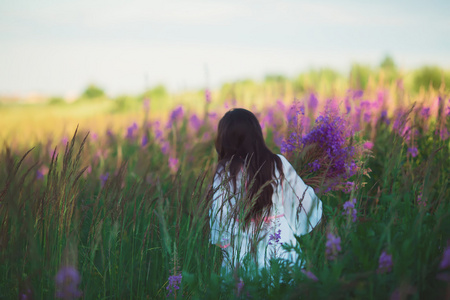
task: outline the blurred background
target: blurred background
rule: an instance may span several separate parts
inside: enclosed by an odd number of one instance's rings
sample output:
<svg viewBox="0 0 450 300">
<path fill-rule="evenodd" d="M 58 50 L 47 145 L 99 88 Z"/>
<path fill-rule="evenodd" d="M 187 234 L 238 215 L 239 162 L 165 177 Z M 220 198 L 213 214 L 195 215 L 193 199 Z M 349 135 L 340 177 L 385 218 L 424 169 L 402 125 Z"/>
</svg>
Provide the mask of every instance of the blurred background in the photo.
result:
<svg viewBox="0 0 450 300">
<path fill-rule="evenodd" d="M 228 1 L 78 1 L 0 1 L 0 111 L 1 141 L 11 143 L 19 133 L 31 142 L 39 141 L 48 131 L 63 137 L 63 130 L 73 131 L 76 125 L 87 127 L 99 126 L 104 131 L 107 121 L 97 116 L 114 116 L 114 126 L 124 126 L 139 116 L 145 98 L 150 100 L 150 118 L 159 118 L 175 106 L 181 104 L 196 110 L 202 110 L 206 90 L 210 91 L 213 110 L 223 106 L 225 102 L 235 100 L 248 107 L 278 100 L 290 101 L 312 91 L 323 97 L 337 97 L 350 89 L 373 90 L 377 87 L 399 86 L 414 95 L 430 88 L 437 90 L 444 84 L 444 90 L 450 86 L 450 18 L 450 2 L 446 1 Z"/>
</svg>

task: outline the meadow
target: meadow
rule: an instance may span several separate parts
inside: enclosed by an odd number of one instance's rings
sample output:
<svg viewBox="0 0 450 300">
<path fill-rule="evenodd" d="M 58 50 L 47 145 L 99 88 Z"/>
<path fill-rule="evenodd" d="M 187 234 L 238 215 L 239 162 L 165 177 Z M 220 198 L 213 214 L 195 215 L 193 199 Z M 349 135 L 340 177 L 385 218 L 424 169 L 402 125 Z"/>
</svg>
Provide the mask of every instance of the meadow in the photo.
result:
<svg viewBox="0 0 450 300">
<path fill-rule="evenodd" d="M 186 92 L 171 96 L 159 87 L 136 97 L 122 97 L 112 100 L 102 95 L 67 104 L 56 101 L 40 105 L 0 105 L 0 120 L 2 144 L 0 162 L 0 299 L 150 299 L 173 298 L 202 299 L 450 299 L 450 198 L 449 181 L 450 159 L 450 96 L 445 84 L 419 86 L 413 77 L 403 80 L 398 73 L 380 70 L 375 76 L 343 78 L 329 71 L 310 74 L 299 79 L 300 85 L 279 77 L 269 78 L 263 83 L 245 81 L 223 86 L 220 90 Z M 234 107 L 244 107 L 254 112 L 260 121 L 269 148 L 275 153 L 284 153 L 306 180 L 312 177 L 302 169 L 306 164 L 296 164 L 303 151 L 290 134 L 300 128 L 304 138 L 319 126 L 322 119 L 331 113 L 345 121 L 345 140 L 358 150 L 349 158 L 356 163 L 353 171 L 341 184 L 317 191 L 324 205 L 323 223 L 308 235 L 299 237 L 295 248 L 307 263 L 305 269 L 273 258 L 270 268 L 257 273 L 246 265 L 231 274 L 220 273 L 222 255 L 219 247 L 209 244 L 209 191 L 217 158 L 214 141 L 218 121 L 225 111 Z"/>
</svg>

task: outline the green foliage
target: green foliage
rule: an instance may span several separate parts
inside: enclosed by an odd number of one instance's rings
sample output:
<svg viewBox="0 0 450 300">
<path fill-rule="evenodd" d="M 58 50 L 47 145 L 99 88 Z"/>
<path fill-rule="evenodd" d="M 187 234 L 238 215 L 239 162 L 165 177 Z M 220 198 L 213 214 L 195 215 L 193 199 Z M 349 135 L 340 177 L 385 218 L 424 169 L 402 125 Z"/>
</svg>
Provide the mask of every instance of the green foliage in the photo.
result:
<svg viewBox="0 0 450 300">
<path fill-rule="evenodd" d="M 82 98 L 89 99 L 94 99 L 99 98 L 105 96 L 105 94 L 104 90 L 97 86 L 93 84 L 90 84 L 84 91 L 82 94 Z"/>
<path fill-rule="evenodd" d="M 64 98 L 60 97 L 53 97 L 49 99 L 48 102 L 49 105 L 62 105 L 66 104 L 66 100 L 65 102 Z"/>
<path fill-rule="evenodd" d="M 339 82 L 340 79 L 342 79 L 342 75 L 336 71 L 330 68 L 321 68 L 323 69 L 311 70 L 301 74 L 293 80 L 293 88 L 297 93 L 302 92 L 314 90 L 319 90 L 327 92 L 331 92 L 333 83 Z"/>
<path fill-rule="evenodd" d="M 370 67 L 370 66 L 363 65 L 359 64 L 353 64 L 351 68 L 349 79 L 350 83 L 350 88 L 362 90 L 366 88 L 372 71 Z"/>
<path fill-rule="evenodd" d="M 147 91 L 142 95 L 142 98 L 147 98 L 159 100 L 167 98 L 169 95 L 168 91 L 167 90 L 164 85 L 158 85 Z"/>
<path fill-rule="evenodd" d="M 392 57 L 388 55 L 382 60 L 382 62 L 380 64 L 380 68 L 391 71 L 396 69 L 396 65 Z"/>
<path fill-rule="evenodd" d="M 112 109 L 112 112 L 119 113 L 138 110 L 142 105 L 141 101 L 131 96 L 123 95 L 119 96 L 112 101 L 114 101 L 114 105 Z"/>
<path fill-rule="evenodd" d="M 265 82 L 283 82 L 287 81 L 287 78 L 284 76 L 280 74 L 269 74 L 265 76 L 264 79 Z"/>
<path fill-rule="evenodd" d="M 442 83 L 445 83 L 446 89 L 449 89 L 450 85 L 450 74 L 446 74 L 442 69 L 436 66 L 425 66 L 415 72 L 414 79 L 414 86 L 417 92 L 422 88 L 429 89 L 427 88 L 432 88 L 438 91 Z"/>
</svg>

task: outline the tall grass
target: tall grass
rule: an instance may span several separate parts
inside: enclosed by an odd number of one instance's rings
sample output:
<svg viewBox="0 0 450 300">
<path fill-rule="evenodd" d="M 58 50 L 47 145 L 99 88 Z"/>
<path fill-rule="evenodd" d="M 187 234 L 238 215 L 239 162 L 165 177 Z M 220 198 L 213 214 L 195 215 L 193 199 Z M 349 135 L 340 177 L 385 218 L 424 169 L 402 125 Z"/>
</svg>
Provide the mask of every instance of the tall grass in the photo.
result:
<svg viewBox="0 0 450 300">
<path fill-rule="evenodd" d="M 199 117 L 201 124 L 195 131 L 188 111 L 167 117 L 168 123 L 145 120 L 129 130 L 126 137 L 116 130 L 94 136 L 83 129 L 77 130 L 68 142 L 43 141 L 30 151 L 5 147 L 0 160 L 0 299 L 50 299 L 56 296 L 55 276 L 62 267 L 71 266 L 80 273 L 81 281 L 78 287 L 86 299 L 224 298 L 285 298 L 382 299 L 409 294 L 413 299 L 450 296 L 449 283 L 435 278 L 447 270 L 440 270 L 439 265 L 450 238 L 449 176 L 450 156 L 449 139 L 439 135 L 444 128 L 449 129 L 446 97 L 435 108 L 431 107 L 432 116 L 424 116 L 420 104 L 413 108 L 399 102 L 384 116 L 381 108 L 368 108 L 359 97 L 351 97 L 352 110 L 348 113 L 359 127 L 358 141 L 370 140 L 373 144 L 371 156 L 364 157 L 365 167 L 372 170 L 368 174 L 358 173 L 351 179 L 358 184 L 348 192 L 331 192 L 321 196 L 324 206 L 324 223 L 309 235 L 298 237 L 298 244 L 291 246 L 306 260 L 306 269 L 280 260 L 272 260 L 270 269 L 258 272 L 244 265 L 232 274 L 223 274 L 220 269 L 222 256 L 219 248 L 209 243 L 208 195 L 216 159 L 213 141 L 216 119 L 207 108 Z M 286 134 L 285 111 L 280 104 L 268 104 L 256 112 L 260 120 L 267 120 L 264 129 L 269 147 L 278 153 L 280 145 L 275 137 Z M 341 250 L 333 261 L 325 254 L 328 233 L 341 238 Z M 392 271 L 379 271 L 379 258 L 383 251 L 392 256 Z M 343 203 L 356 198 L 357 221 L 344 213 Z M 182 274 L 180 289 L 169 292 L 169 277 Z M 396 125 L 396 111 L 401 109 L 403 121 Z M 364 112 L 372 112 L 370 120 L 363 117 Z M 305 275 L 306 270 L 315 275 L 317 280 Z M 169 158 L 178 160 L 169 167 Z M 417 148 L 418 155 L 413 155 L 412 148 Z"/>
</svg>

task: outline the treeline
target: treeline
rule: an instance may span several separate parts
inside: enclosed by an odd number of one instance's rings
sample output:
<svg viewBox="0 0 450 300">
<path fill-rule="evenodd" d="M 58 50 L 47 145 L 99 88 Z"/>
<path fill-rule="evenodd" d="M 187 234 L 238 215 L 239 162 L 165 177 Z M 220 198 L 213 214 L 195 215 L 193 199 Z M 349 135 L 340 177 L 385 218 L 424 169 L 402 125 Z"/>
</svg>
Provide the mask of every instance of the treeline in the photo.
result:
<svg viewBox="0 0 450 300">
<path fill-rule="evenodd" d="M 220 104 L 238 99 L 242 101 L 252 103 L 286 98 L 291 99 L 313 91 L 325 97 L 333 97 L 345 93 L 348 89 L 357 90 L 370 90 L 381 86 L 399 89 L 413 95 L 433 89 L 446 91 L 450 90 L 450 70 L 445 70 L 437 66 L 426 66 L 413 70 L 403 70 L 399 68 L 391 57 L 387 55 L 378 66 L 373 66 L 354 63 L 347 75 L 330 68 L 312 69 L 290 78 L 281 74 L 268 74 L 262 80 L 242 79 L 222 84 L 221 87 L 211 91 L 213 102 Z M 187 104 L 197 101 L 205 96 L 205 90 L 189 90 L 172 94 L 164 85 L 157 85 L 141 93 L 132 95 L 126 94 L 113 97 L 107 94 L 103 88 L 91 83 L 81 94 L 75 102 L 84 102 L 114 100 L 114 110 L 119 112 L 133 110 L 141 108 L 143 99 L 150 99 L 157 102 L 162 107 L 171 107 L 177 103 L 183 102 Z M 66 104 L 65 98 L 60 97 L 50 97 L 47 103 L 53 105 L 59 105 Z"/>
</svg>

